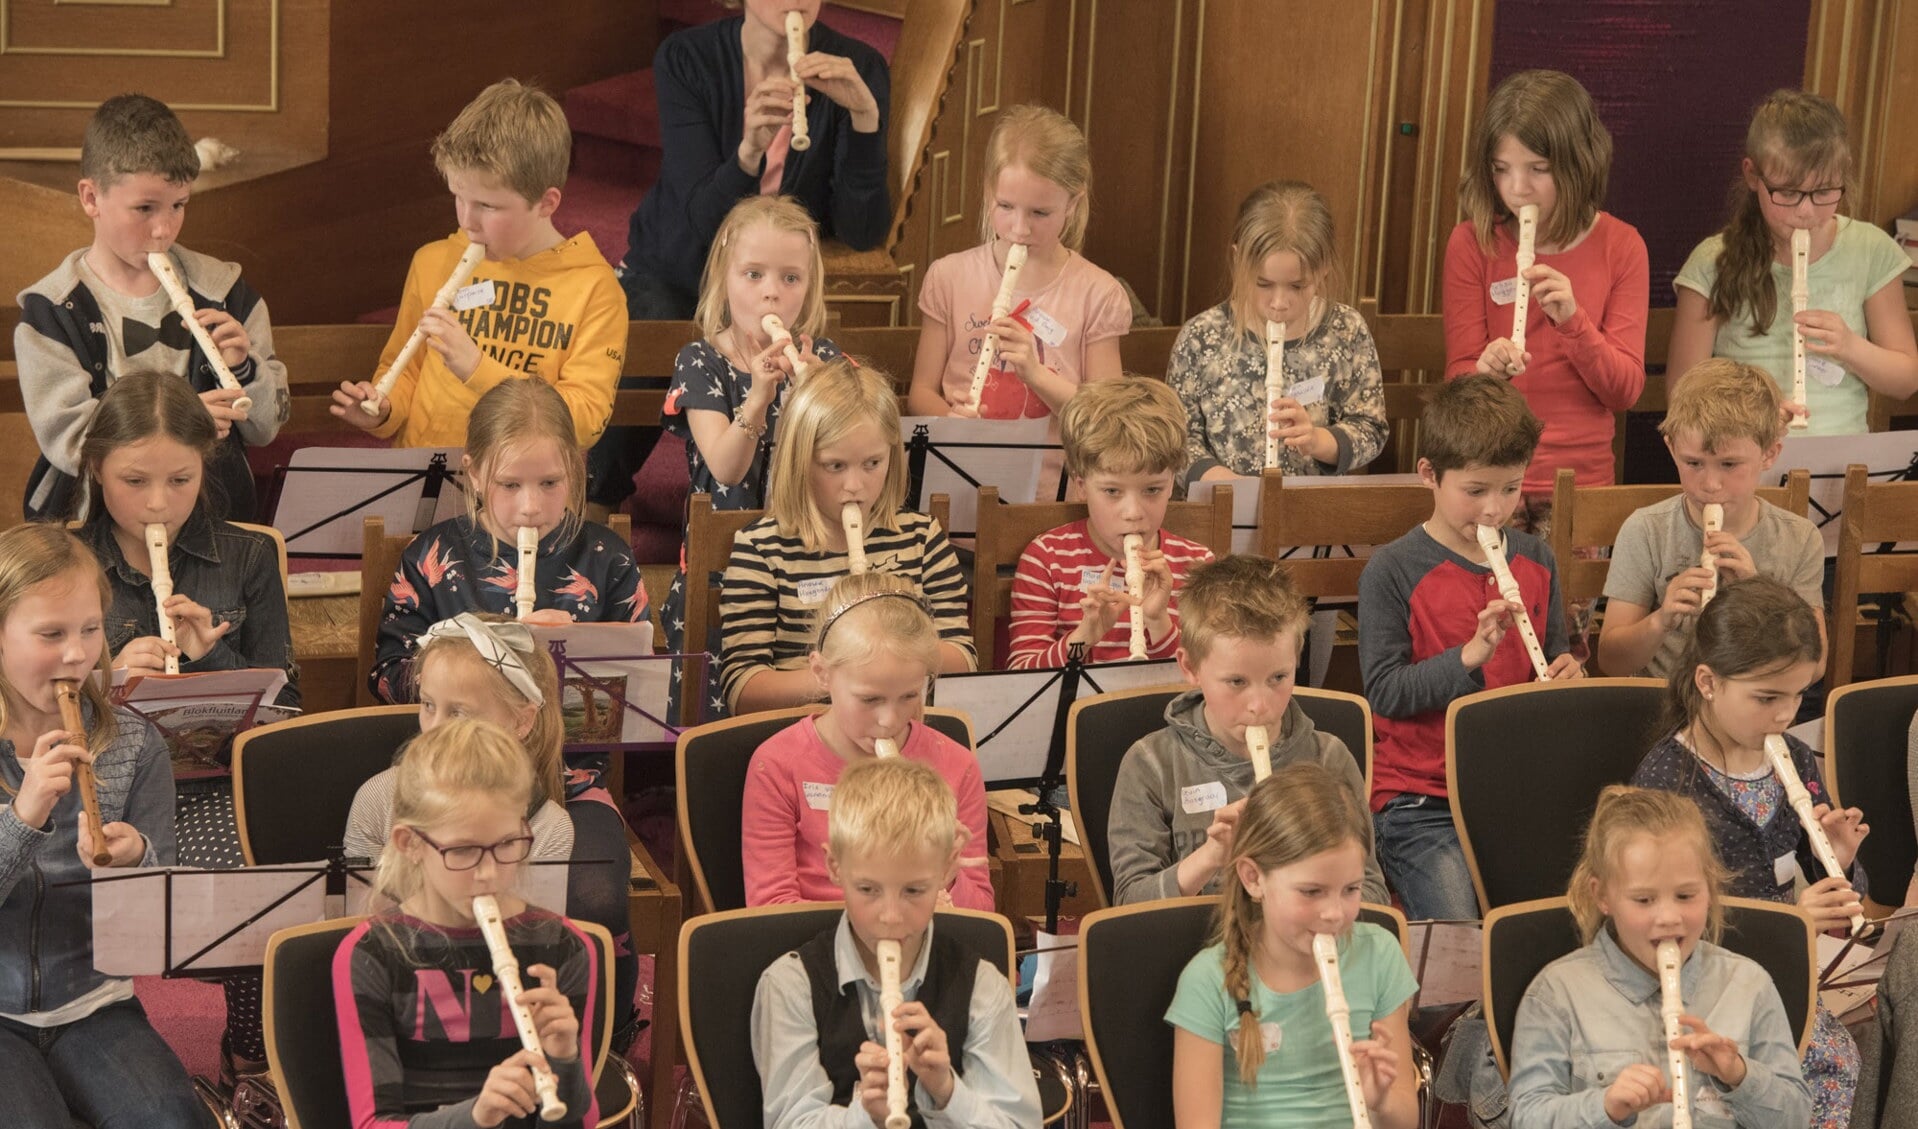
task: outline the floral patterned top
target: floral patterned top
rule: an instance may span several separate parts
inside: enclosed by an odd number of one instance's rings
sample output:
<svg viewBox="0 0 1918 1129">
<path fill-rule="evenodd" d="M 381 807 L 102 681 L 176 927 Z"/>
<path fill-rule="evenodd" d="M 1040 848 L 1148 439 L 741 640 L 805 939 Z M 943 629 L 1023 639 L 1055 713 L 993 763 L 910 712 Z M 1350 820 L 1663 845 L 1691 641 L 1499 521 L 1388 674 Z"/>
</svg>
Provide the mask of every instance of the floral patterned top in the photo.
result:
<svg viewBox="0 0 1918 1129">
<path fill-rule="evenodd" d="M 708 493 L 716 510 L 764 509 L 769 460 L 776 436 L 778 417 L 789 396 L 790 385 L 783 386 L 766 412 L 766 428 L 747 472 L 740 482 L 729 485 L 715 480 L 690 429 L 688 412 L 695 409 L 715 411 L 729 420 L 751 390 L 751 374 L 734 366 L 710 341 L 700 340 L 686 345 L 678 352 L 662 415 L 663 428 L 684 440 L 691 487 L 689 494 Z M 841 351 L 828 338 L 814 338 L 814 352 L 824 362 L 841 356 Z"/>
<path fill-rule="evenodd" d="M 1166 378 L 1187 411 L 1188 480 L 1196 481 L 1210 469 L 1223 464 L 1239 475 L 1255 476 L 1262 472 L 1265 452 L 1266 356 L 1264 345 L 1236 331 L 1229 301 L 1202 312 L 1184 325 L 1174 345 Z M 1283 364 L 1286 393 L 1305 401 L 1315 425 L 1327 427 L 1337 443 L 1337 464 L 1322 464 L 1300 451 L 1280 447 L 1280 468 L 1285 475 L 1345 474 L 1374 460 L 1385 443 L 1387 425 L 1377 350 L 1365 321 L 1352 307 L 1334 303 L 1302 339 L 1286 342 Z"/>
</svg>

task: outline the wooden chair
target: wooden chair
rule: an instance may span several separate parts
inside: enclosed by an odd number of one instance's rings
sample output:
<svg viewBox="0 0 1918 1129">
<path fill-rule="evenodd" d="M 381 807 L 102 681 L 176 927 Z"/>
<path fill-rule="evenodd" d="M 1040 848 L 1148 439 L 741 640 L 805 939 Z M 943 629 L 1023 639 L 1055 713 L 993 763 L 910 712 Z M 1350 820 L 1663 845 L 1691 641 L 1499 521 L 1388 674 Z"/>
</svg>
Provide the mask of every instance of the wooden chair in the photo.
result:
<svg viewBox="0 0 1918 1129">
<path fill-rule="evenodd" d="M 1599 678 L 1507 686 L 1453 700 L 1446 713 L 1446 775 L 1454 825 L 1482 911 L 1564 892 L 1571 875 L 1599 794 L 1606 785 L 1627 782 L 1659 735 L 1656 729 L 1665 704 L 1666 683 L 1651 678 Z"/>
<path fill-rule="evenodd" d="M 1565 897 L 1552 897 L 1492 909 L 1483 922 L 1483 1002 L 1495 1060 L 1502 1076 L 1510 1080 L 1509 1054 L 1519 1006 L 1529 985 L 1548 964 L 1583 945 Z M 1802 1055 L 1812 1030 L 1817 974 L 1813 923 L 1797 906 L 1725 896 L 1723 947 L 1762 965 L 1778 989 L 1788 1022 Z"/>
<path fill-rule="evenodd" d="M 978 492 L 977 525 L 972 586 L 972 631 L 982 670 L 994 669 L 998 620 L 1009 613 L 1013 573 L 1028 544 L 1036 537 L 1052 529 L 1087 517 L 1086 504 L 1069 502 L 1001 503 L 997 486 L 982 486 Z M 1210 502 L 1172 502 L 1167 507 L 1163 529 L 1206 546 L 1218 557 L 1232 552 L 1232 491 L 1229 484 L 1218 484 Z"/>
<path fill-rule="evenodd" d="M 1853 681 L 1859 594 L 1870 592 L 1906 592 L 1918 590 L 1918 554 L 1887 552 L 1898 541 L 1918 541 L 1918 482 L 1870 483 L 1867 467 L 1855 463 L 1847 468 L 1832 607 L 1828 630 L 1831 653 L 1825 683 L 1833 690 Z"/>
<path fill-rule="evenodd" d="M 765 516 L 765 510 L 715 510 L 709 494 L 695 493 L 689 499 L 687 533 L 683 558 L 687 580 L 685 608 L 686 635 L 683 649 L 690 653 L 706 652 L 713 656 L 707 670 L 708 680 L 716 680 L 722 579 L 733 549 L 736 534 Z M 944 531 L 950 527 L 950 500 L 945 494 L 932 495 L 927 511 Z M 681 725 L 692 724 L 697 718 L 698 702 L 682 694 Z"/>
<path fill-rule="evenodd" d="M 1594 599 L 1602 595 L 1610 558 L 1581 559 L 1575 550 L 1613 545 L 1625 520 L 1637 510 L 1669 498 L 1681 489 L 1675 484 L 1628 485 L 1576 488 L 1572 469 L 1561 468 L 1554 483 L 1551 540 L 1563 601 L 1568 604 Z M 1784 485 L 1758 488 L 1758 497 L 1803 518 L 1809 510 L 1809 471 L 1802 468 L 1790 471 Z"/>
<path fill-rule="evenodd" d="M 276 547 L 282 590 L 286 590 L 289 579 L 289 567 L 288 554 L 283 533 L 275 527 L 254 523 L 232 522 L 235 527 L 267 536 L 273 541 Z"/>
<path fill-rule="evenodd" d="M 1858 847 L 1858 860 L 1872 878 L 1873 893 L 1864 899 L 1868 915 L 1881 918 L 1900 905 L 1918 859 L 1918 845 L 1909 790 L 1908 736 L 1918 704 L 1918 675 L 1851 683 L 1833 690 L 1826 701 L 1823 750 L 1827 761 L 1826 780 L 1834 807 L 1856 806 L 1865 809 L 1872 831 Z"/>
<path fill-rule="evenodd" d="M 1312 599 L 1356 597 L 1365 559 L 1348 554 L 1350 547 L 1386 545 L 1425 521 L 1432 513 L 1432 491 L 1420 483 L 1285 487 L 1285 478 L 1276 471 L 1266 471 L 1263 482 L 1258 533 L 1260 554 L 1283 562 L 1300 592 Z M 1312 557 L 1309 552 L 1327 547 L 1340 556 Z"/>
</svg>

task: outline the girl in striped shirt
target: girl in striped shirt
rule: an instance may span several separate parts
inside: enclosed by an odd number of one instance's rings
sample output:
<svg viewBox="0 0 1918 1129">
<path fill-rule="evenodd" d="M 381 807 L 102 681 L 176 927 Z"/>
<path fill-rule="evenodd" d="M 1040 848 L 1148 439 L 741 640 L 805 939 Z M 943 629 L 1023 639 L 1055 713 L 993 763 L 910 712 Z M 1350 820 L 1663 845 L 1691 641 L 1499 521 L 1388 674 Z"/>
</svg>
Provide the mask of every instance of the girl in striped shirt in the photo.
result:
<svg viewBox="0 0 1918 1129">
<path fill-rule="evenodd" d="M 805 664 L 816 613 L 836 580 L 850 572 L 847 541 L 841 515 L 846 503 L 856 503 L 863 522 L 864 554 L 872 570 L 897 574 L 924 592 L 940 635 L 939 671 L 973 670 L 976 660 L 967 618 L 967 585 L 957 557 L 939 524 L 927 515 L 901 508 L 906 493 L 906 469 L 896 395 L 889 376 L 841 357 L 818 368 L 798 388 L 787 405 L 772 460 L 767 516 L 737 533 L 721 596 L 720 705 L 733 714 L 793 706 L 818 697 L 818 682 Z"/>
</svg>

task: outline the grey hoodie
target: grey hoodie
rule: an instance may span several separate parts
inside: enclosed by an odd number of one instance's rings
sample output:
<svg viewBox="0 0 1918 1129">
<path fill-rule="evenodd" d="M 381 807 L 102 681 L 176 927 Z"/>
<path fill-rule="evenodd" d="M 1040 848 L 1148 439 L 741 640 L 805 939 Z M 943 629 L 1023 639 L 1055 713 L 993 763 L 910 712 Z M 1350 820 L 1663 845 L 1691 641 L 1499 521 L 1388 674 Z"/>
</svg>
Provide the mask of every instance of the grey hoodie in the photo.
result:
<svg viewBox="0 0 1918 1129">
<path fill-rule="evenodd" d="M 1252 762 L 1229 751 L 1208 731 L 1202 692 L 1192 688 L 1170 702 L 1165 713 L 1167 727 L 1137 741 L 1126 754 L 1117 777 L 1108 826 L 1115 905 L 1181 896 L 1176 873 L 1179 862 L 1204 844 L 1214 808 L 1242 799 L 1254 782 Z M 1367 809 L 1364 781 L 1358 760 L 1337 737 L 1318 731 L 1296 701 L 1289 703 L 1271 752 L 1273 769 L 1300 762 L 1317 763 L 1346 785 L 1362 812 Z M 1369 838 L 1362 898 L 1369 902 L 1385 904 L 1389 896 Z M 1191 812 L 1183 801 L 1184 789 L 1219 784 L 1225 796 L 1195 797 Z M 1220 878 L 1217 874 L 1201 891 L 1205 894 L 1217 893 Z"/>
</svg>

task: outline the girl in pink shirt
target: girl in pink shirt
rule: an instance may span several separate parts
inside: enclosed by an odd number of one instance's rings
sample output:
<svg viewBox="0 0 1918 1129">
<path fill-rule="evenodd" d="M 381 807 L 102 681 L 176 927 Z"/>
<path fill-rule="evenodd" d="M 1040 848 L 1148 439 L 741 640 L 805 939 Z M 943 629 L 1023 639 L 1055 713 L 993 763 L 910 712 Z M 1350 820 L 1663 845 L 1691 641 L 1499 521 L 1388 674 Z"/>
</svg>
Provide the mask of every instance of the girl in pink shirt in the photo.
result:
<svg viewBox="0 0 1918 1129">
<path fill-rule="evenodd" d="M 1585 91 L 1570 75 L 1538 69 L 1511 76 L 1493 92 L 1480 123 L 1474 161 L 1460 182 L 1460 206 L 1466 217 L 1449 237 L 1444 268 L 1444 311 L 1448 379 L 1478 371 L 1511 379 L 1544 425 L 1544 433 L 1524 480 L 1525 505 L 1516 524 L 1542 536 L 1549 521 L 1550 494 L 1558 468 L 1571 467 L 1581 487 L 1614 482 L 1612 443 L 1616 415 L 1636 402 L 1644 385 L 1643 359 L 1649 296 L 1647 247 L 1635 229 L 1601 210 L 1613 146 Z M 1532 290 L 1523 350 L 1512 342 L 1516 282 L 1516 211 L 1527 203 L 1539 207 L 1535 263 L 1524 275 Z"/>
<path fill-rule="evenodd" d="M 995 904 L 985 854 L 985 793 L 980 768 L 973 753 L 920 721 L 929 680 L 938 665 L 939 633 L 923 598 L 909 582 L 890 573 L 869 572 L 841 578 L 824 602 L 808 664 L 829 704 L 823 712 L 803 719 L 763 743 L 749 767 L 743 798 L 742 857 L 748 905 L 840 900 L 844 895 L 828 874 L 825 855 L 830 801 L 837 780 L 848 764 L 877 756 L 884 741 L 899 755 L 931 766 L 952 787 L 967 838 L 952 886 L 940 894 L 941 903 L 991 912 Z"/>
</svg>

